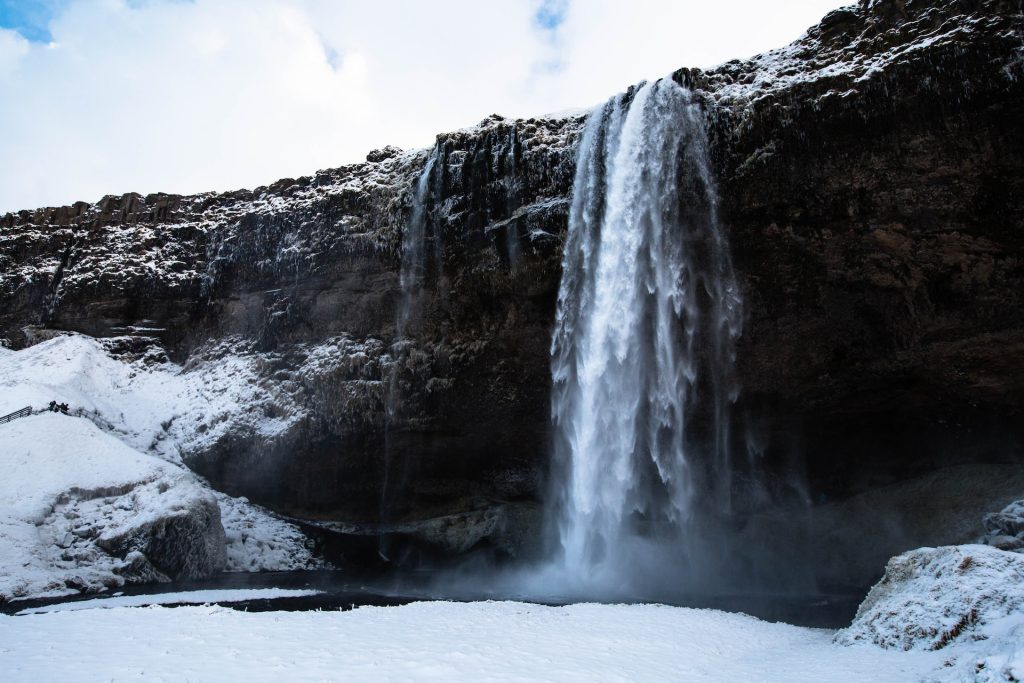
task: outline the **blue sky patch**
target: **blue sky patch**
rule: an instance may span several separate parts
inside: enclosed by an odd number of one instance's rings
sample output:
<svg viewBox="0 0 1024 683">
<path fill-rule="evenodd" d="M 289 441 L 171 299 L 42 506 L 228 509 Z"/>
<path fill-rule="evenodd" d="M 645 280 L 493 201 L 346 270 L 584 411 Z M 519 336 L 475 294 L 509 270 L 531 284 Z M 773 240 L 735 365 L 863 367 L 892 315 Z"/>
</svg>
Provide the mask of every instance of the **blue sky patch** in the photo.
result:
<svg viewBox="0 0 1024 683">
<path fill-rule="evenodd" d="M 71 0 L 0 0 L 0 27 L 15 30 L 28 40 L 34 42 L 47 43 L 53 39 L 48 28 L 50 20 L 57 15 Z"/>
<path fill-rule="evenodd" d="M 570 0 L 542 0 L 541 4 L 534 16 L 534 21 L 541 29 L 553 32 L 557 30 L 564 21 Z"/>
</svg>

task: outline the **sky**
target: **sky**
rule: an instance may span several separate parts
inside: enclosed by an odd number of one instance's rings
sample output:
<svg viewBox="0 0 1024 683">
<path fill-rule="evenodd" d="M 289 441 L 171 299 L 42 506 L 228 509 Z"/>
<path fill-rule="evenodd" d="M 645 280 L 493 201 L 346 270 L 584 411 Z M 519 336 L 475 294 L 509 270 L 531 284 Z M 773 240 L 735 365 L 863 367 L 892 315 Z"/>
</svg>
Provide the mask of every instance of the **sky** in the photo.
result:
<svg viewBox="0 0 1024 683">
<path fill-rule="evenodd" d="M 590 108 L 634 83 L 663 76 L 682 66 L 706 67 L 788 44 L 832 9 L 853 0 L 451 0 L 0 0 L 0 212 L 97 200 L 107 194 L 166 192 L 183 193 L 251 187 L 363 160 L 367 152 L 390 143 L 406 149 L 431 146 L 435 134 L 472 125 L 489 115 L 526 116 Z"/>
</svg>

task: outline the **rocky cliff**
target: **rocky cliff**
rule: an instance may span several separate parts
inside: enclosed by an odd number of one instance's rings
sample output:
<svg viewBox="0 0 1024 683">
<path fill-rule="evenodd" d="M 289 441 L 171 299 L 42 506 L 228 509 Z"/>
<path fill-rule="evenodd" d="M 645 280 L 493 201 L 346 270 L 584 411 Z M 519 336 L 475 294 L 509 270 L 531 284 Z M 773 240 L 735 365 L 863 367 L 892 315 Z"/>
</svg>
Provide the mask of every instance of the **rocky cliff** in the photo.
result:
<svg viewBox="0 0 1024 683">
<path fill-rule="evenodd" d="M 348 525 L 388 523 L 388 530 L 433 517 L 431 537 L 461 551 L 485 536 L 514 553 L 509 538 L 531 526 L 549 455 L 549 344 L 581 118 L 509 120 L 494 116 L 469 129 L 439 136 L 432 151 L 377 150 L 364 163 L 225 194 L 125 196 L 0 216 L 0 335 L 15 348 L 58 330 L 134 338 L 133 344 L 160 343 L 187 370 L 234 354 L 248 357 L 259 369 L 260 401 L 196 418 L 196 433 L 217 433 L 181 456 L 218 486 L 298 517 Z M 704 102 L 721 198 L 721 221 L 729 235 L 747 317 L 738 352 L 737 457 L 761 472 L 756 483 L 738 481 L 748 513 L 778 501 L 834 502 L 950 464 L 1019 462 L 1024 453 L 1024 170 L 1024 20 L 1020 3 L 1000 0 L 862 0 L 860 5 L 834 11 L 787 48 L 704 71 L 686 68 L 671 75 Z M 396 340 L 403 236 L 429 156 L 433 158 L 421 200 L 429 228 L 425 288 L 403 340 Z M 268 434 L 252 426 L 261 419 L 285 418 L 286 427 Z"/>
</svg>

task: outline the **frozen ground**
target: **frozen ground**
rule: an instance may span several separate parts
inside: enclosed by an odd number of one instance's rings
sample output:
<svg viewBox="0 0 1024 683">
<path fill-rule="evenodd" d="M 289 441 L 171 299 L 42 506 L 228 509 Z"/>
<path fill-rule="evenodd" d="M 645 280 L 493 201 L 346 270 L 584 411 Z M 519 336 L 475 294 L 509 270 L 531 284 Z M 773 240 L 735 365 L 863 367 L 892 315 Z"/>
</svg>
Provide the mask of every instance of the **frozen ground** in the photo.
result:
<svg viewBox="0 0 1024 683">
<path fill-rule="evenodd" d="M 226 536 L 227 569 L 241 571 L 306 569 L 317 566 L 300 531 L 243 498 L 234 498 L 214 491 L 180 463 L 179 448 L 216 428 L 197 433 L 194 428 L 204 417 L 242 412 L 238 405 L 259 405 L 258 391 L 244 357 L 219 358 L 186 370 L 158 356 L 114 359 L 98 341 L 83 335 L 61 336 L 17 352 L 4 349 L 0 354 L 0 416 L 27 406 L 41 412 L 0 426 L 0 599 L 60 594 L 120 585 L 131 572 L 132 557 L 119 557 L 102 549 L 148 521 L 197 505 L 219 505 Z M 69 416 L 44 411 L 50 401 L 69 404 Z M 263 429 L 274 429 L 273 420 L 266 420 Z"/>
<path fill-rule="evenodd" d="M 509 602 L 455 603 L 435 602 L 393 607 L 366 607 L 346 612 L 281 612 L 247 613 L 220 607 L 120 608 L 0 618 L 0 667 L 7 681 L 70 680 L 429 680 L 690 681 L 884 682 L 915 681 L 943 671 L 944 653 L 887 651 L 870 645 L 842 646 L 831 643 L 833 632 L 763 622 L 743 615 L 651 605 L 582 605 L 551 607 Z"/>
</svg>

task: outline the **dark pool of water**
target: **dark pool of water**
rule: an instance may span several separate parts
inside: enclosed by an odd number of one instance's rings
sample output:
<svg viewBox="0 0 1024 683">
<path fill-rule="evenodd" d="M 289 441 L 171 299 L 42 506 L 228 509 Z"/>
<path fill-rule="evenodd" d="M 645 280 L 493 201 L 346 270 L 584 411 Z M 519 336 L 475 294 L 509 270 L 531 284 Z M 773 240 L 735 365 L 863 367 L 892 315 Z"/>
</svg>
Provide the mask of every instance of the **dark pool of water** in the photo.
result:
<svg viewBox="0 0 1024 683">
<path fill-rule="evenodd" d="M 58 598 L 22 600 L 0 605 L 0 612 L 14 614 L 25 609 L 115 596 L 158 595 L 192 590 L 277 588 L 286 589 L 311 589 L 323 591 L 316 595 L 217 603 L 229 608 L 254 612 L 274 611 L 347 610 L 364 606 L 397 606 L 421 601 L 436 600 L 470 601 L 477 600 L 520 600 L 550 605 L 563 605 L 569 603 L 555 598 L 538 601 L 519 595 L 477 590 L 472 591 L 438 588 L 435 575 L 428 573 L 413 573 L 368 579 L 337 571 L 295 571 L 256 573 L 224 573 L 205 580 L 129 586 L 108 592 Z M 796 625 L 821 628 L 840 628 L 850 623 L 862 598 L 858 595 L 734 595 L 685 595 L 670 603 L 681 607 L 704 608 L 743 613 L 773 622 L 779 621 Z"/>
</svg>

